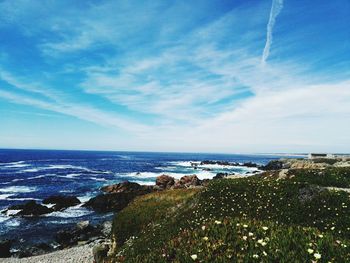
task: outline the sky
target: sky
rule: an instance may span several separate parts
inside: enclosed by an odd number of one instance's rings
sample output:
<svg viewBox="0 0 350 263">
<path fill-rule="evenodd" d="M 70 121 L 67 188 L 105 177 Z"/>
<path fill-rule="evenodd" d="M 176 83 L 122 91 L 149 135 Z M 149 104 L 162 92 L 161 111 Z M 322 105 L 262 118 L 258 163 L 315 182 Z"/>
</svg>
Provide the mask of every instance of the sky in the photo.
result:
<svg viewBox="0 0 350 263">
<path fill-rule="evenodd" d="M 0 148 L 74 149 L 244 153 L 315 152 L 350 152 L 350 0 L 213 0 L 209 1 L 119 0 L 0 0 Z"/>
</svg>

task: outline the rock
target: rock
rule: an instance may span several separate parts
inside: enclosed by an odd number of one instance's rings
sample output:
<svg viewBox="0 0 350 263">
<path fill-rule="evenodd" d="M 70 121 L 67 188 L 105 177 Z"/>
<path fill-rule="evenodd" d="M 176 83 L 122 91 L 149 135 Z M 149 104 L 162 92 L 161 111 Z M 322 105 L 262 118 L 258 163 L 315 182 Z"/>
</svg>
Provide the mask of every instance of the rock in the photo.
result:
<svg viewBox="0 0 350 263">
<path fill-rule="evenodd" d="M 175 183 L 175 181 L 173 177 L 166 175 L 161 175 L 156 178 L 156 186 L 157 186 L 161 189 L 168 189 L 174 185 Z"/>
<path fill-rule="evenodd" d="M 174 188 L 176 189 L 181 188 L 187 188 L 199 186 L 201 185 L 201 182 L 196 175 L 192 175 L 188 176 L 184 176 L 179 179 L 181 180 L 176 181 L 173 187 Z"/>
<path fill-rule="evenodd" d="M 54 211 L 53 209 L 47 207 L 36 203 L 36 201 L 32 200 L 26 203 L 18 205 L 14 205 L 9 207 L 8 210 L 21 210 L 21 211 L 13 215 L 16 216 L 37 216 L 50 213 Z"/>
<path fill-rule="evenodd" d="M 108 221 L 104 222 L 101 226 L 101 231 L 103 235 L 103 236 L 108 237 L 111 235 L 112 227 L 112 221 Z"/>
<path fill-rule="evenodd" d="M 98 244 L 93 247 L 93 256 L 96 263 L 102 263 L 106 262 L 105 260 L 108 254 L 108 252 L 110 248 L 108 244 L 102 243 L 103 244 Z"/>
<path fill-rule="evenodd" d="M 52 208 L 56 211 L 60 211 L 65 209 L 69 207 L 77 205 L 81 203 L 79 199 L 77 197 L 73 196 L 69 196 L 55 195 L 56 196 L 51 196 L 43 200 L 43 204 L 55 204 Z"/>
<path fill-rule="evenodd" d="M 283 162 L 279 160 L 274 160 L 272 161 L 271 161 L 266 165 L 261 168 L 264 170 L 279 170 L 283 168 Z"/>
<path fill-rule="evenodd" d="M 49 244 L 45 243 L 39 243 L 30 247 L 26 247 L 22 249 L 15 254 L 16 257 L 22 258 L 40 255 L 45 254 L 54 250 Z"/>
<path fill-rule="evenodd" d="M 135 197 L 144 194 L 148 193 L 146 192 L 131 192 L 127 193 L 120 193 L 102 194 L 92 198 L 83 206 L 88 207 L 89 207 L 96 211 L 97 212 L 101 213 L 112 212 L 117 212 L 121 210 L 127 206 Z"/>
<path fill-rule="evenodd" d="M 226 177 L 230 174 L 226 173 L 218 173 L 212 178 L 215 179 L 221 179 Z"/>
<path fill-rule="evenodd" d="M 82 221 L 78 222 L 76 226 L 78 228 L 76 229 L 82 230 L 86 228 L 90 225 L 90 223 L 87 219 L 86 221 Z"/>
<path fill-rule="evenodd" d="M 243 166 L 248 167 L 253 167 L 251 168 L 258 167 L 260 166 L 255 163 L 249 162 L 245 162 L 247 163 L 243 163 Z"/>
<path fill-rule="evenodd" d="M 76 228 L 62 230 L 58 231 L 55 237 L 55 240 L 64 248 L 75 245 L 84 241 L 92 241 L 90 240 L 96 237 L 101 236 L 101 231 L 99 227 L 93 226 L 86 221 L 82 221 L 77 224 Z"/>
<path fill-rule="evenodd" d="M 112 185 L 102 187 L 101 190 L 107 193 L 117 193 L 144 192 L 148 192 L 152 191 L 152 187 L 151 186 L 141 185 L 137 183 L 126 181 L 124 182 Z"/>
<path fill-rule="evenodd" d="M 10 250 L 12 245 L 12 241 L 10 240 L 0 240 L 0 258 L 6 258 L 11 256 L 11 254 Z"/>
</svg>

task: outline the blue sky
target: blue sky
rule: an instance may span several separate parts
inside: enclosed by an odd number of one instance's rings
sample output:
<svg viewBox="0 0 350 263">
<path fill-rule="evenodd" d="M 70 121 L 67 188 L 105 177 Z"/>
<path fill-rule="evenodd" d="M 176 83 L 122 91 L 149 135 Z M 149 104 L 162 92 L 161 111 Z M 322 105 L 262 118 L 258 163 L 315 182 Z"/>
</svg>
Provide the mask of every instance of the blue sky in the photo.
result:
<svg viewBox="0 0 350 263">
<path fill-rule="evenodd" d="M 28 148 L 216 152 L 307 152 L 311 151 L 350 152 L 350 0 L 316 1 L 289 0 L 163 1 L 92 1 L 70 1 L 0 0 L 0 148 Z"/>
</svg>

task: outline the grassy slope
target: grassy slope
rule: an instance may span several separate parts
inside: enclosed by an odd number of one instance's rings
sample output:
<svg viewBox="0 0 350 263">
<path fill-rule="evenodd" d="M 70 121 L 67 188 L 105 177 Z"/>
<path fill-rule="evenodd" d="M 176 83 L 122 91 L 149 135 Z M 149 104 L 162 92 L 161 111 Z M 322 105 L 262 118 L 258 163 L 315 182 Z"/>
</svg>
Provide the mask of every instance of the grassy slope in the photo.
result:
<svg viewBox="0 0 350 263">
<path fill-rule="evenodd" d="M 113 232 L 118 244 L 113 260 L 117 262 L 253 262 L 308 262 L 312 260 L 320 262 L 350 262 L 349 242 L 350 232 L 350 204 L 349 193 L 321 191 L 309 186 L 307 174 L 302 174 L 291 179 L 281 180 L 256 178 L 229 180 L 225 179 L 212 181 L 208 187 L 202 191 L 194 190 L 176 190 L 150 194 L 139 198 L 117 216 L 114 222 Z M 334 181 L 327 182 L 331 185 L 341 177 L 347 177 L 348 170 L 339 169 Z M 315 183 L 314 176 L 309 182 Z M 326 186 L 323 179 L 319 179 Z M 321 258 L 317 259 L 319 253 Z"/>
</svg>

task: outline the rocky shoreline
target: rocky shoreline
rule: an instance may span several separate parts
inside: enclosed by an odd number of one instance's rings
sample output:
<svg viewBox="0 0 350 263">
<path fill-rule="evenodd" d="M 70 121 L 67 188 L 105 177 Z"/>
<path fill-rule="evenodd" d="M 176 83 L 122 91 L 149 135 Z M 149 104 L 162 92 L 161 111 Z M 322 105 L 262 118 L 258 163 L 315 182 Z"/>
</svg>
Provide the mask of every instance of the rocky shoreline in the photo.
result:
<svg viewBox="0 0 350 263">
<path fill-rule="evenodd" d="M 75 196 L 55 195 L 46 198 L 40 202 L 33 200 L 11 206 L 0 212 L 8 216 L 15 217 L 34 218 L 47 215 L 54 212 L 63 211 L 68 208 L 76 206 L 80 206 L 85 207 L 99 213 L 104 214 L 112 212 L 115 213 L 126 207 L 132 200 L 138 196 L 158 191 L 173 189 L 180 189 L 198 187 L 203 187 L 211 180 L 207 179 L 201 180 L 195 175 L 189 175 L 176 179 L 168 175 L 164 174 L 157 177 L 154 185 L 142 185 L 128 181 L 102 187 L 100 194 L 83 203 Z M 64 228 L 55 233 L 54 238 L 49 244 L 45 243 L 38 243 L 27 246 L 21 246 L 19 240 L 0 240 L 0 258 L 9 258 L 7 257 L 22 258 L 36 256 L 53 252 L 73 247 L 79 245 L 85 245 L 101 240 L 107 239 L 112 223 L 108 221 L 98 225 L 93 225 L 87 221 L 78 222 L 76 226 L 68 228 Z M 195 169 L 212 170 L 208 168 L 199 167 L 204 165 L 237 166 L 254 168 L 258 169 L 251 174 L 254 174 L 263 170 L 262 166 L 252 163 L 241 163 L 221 161 L 214 161 L 207 160 L 200 162 L 194 162 L 190 165 Z M 238 175 L 227 173 L 217 173 L 213 179 L 219 179 Z"/>
<path fill-rule="evenodd" d="M 209 179 L 201 180 L 195 175 L 182 176 L 179 180 L 164 174 L 157 177 L 154 185 L 142 185 L 129 181 L 102 187 L 100 194 L 83 203 L 75 196 L 65 196 L 61 195 L 51 196 L 45 199 L 40 204 L 33 200 L 20 204 L 11 206 L 2 212 L 7 215 L 17 217 L 37 217 L 57 211 L 62 211 L 73 206 L 80 205 L 101 214 L 112 212 L 115 213 L 120 211 L 124 208 L 137 197 L 143 195 L 154 192 L 172 189 L 180 189 L 204 187 L 209 183 Z M 79 246 L 84 246 L 97 247 L 95 250 L 95 257 L 108 251 L 109 235 L 111 231 L 112 224 L 108 221 L 98 225 L 93 225 L 88 221 L 82 221 L 72 228 L 59 230 L 55 235 L 55 239 L 51 244 L 42 243 L 16 250 L 12 247 L 14 240 L 4 240 L 0 241 L 0 257 L 4 258 L 9 257 L 16 258 L 31 257 L 49 253 L 57 253 L 63 249 L 69 249 Z M 265 176 L 275 176 L 278 178 L 282 178 L 295 169 L 322 169 L 331 166 L 339 167 L 346 166 L 350 166 L 350 160 L 338 160 L 334 161 L 326 160 L 288 159 L 283 159 L 270 162 L 264 166 L 252 163 L 246 163 L 242 164 L 217 161 L 204 161 L 190 165 L 196 169 L 201 165 L 242 166 L 256 168 L 250 175 Z M 225 178 L 240 178 L 248 175 L 239 174 L 217 173 L 213 180 Z"/>
</svg>

